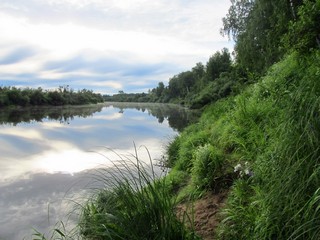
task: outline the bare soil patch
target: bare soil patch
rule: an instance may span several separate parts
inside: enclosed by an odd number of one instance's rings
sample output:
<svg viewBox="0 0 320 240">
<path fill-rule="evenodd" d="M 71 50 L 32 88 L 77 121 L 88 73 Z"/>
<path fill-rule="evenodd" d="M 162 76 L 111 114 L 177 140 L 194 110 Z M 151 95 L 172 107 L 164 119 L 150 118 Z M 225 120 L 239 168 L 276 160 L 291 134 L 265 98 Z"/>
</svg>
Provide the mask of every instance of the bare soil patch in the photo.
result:
<svg viewBox="0 0 320 240">
<path fill-rule="evenodd" d="M 218 213 L 225 203 L 227 197 L 228 191 L 222 191 L 224 192 L 217 193 L 209 192 L 205 194 L 205 196 L 200 199 L 194 201 L 193 206 L 188 203 L 179 204 L 177 207 L 177 212 L 178 216 L 182 217 L 186 211 L 191 218 L 193 217 L 195 231 L 205 240 L 210 240 L 214 239 L 215 232 L 216 228 L 219 223 L 219 218 Z"/>
</svg>

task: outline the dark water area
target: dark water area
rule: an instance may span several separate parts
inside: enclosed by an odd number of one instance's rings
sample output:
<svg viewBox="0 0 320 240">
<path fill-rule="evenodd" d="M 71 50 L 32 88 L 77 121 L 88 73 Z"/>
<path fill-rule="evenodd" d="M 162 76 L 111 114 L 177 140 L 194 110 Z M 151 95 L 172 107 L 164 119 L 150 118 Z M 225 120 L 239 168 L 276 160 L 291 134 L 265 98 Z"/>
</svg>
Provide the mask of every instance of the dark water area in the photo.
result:
<svg viewBox="0 0 320 240">
<path fill-rule="evenodd" d="M 14 108 L 0 109 L 0 239 L 18 240 L 23 239 L 30 239 L 34 228 L 42 232 L 46 232 L 53 228 L 55 224 L 61 220 L 67 224 L 74 225 L 78 217 L 75 205 L 90 196 L 90 190 L 100 186 L 96 181 L 93 188 L 93 177 L 99 168 L 112 168 L 112 162 L 118 160 L 119 156 L 127 156 L 133 154 L 137 148 L 140 161 L 150 162 L 148 150 L 154 163 L 164 154 L 165 146 L 186 126 L 197 119 L 197 114 L 177 105 L 118 103 L 104 103 L 104 104 L 81 106 L 47 107 Z"/>
</svg>

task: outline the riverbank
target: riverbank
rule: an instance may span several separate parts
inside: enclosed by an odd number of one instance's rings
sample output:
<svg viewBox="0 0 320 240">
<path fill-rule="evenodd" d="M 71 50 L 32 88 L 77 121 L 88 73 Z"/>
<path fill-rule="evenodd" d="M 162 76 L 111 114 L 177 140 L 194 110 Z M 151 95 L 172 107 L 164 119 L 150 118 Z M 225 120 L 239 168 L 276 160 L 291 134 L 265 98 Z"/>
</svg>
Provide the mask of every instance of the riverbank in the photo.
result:
<svg viewBox="0 0 320 240">
<path fill-rule="evenodd" d="M 230 190 L 225 206 L 219 209 L 220 215 L 220 222 L 216 232 L 216 239 L 268 239 L 276 237 L 278 239 L 312 239 L 320 233 L 311 226 L 317 225 L 319 218 L 315 213 L 317 209 L 319 167 L 319 119 L 319 95 L 320 89 L 319 80 L 319 51 L 315 51 L 301 61 L 300 56 L 294 53 L 272 67 L 267 75 L 235 97 L 230 97 L 207 107 L 198 123 L 189 127 L 171 143 L 168 149 L 169 156 L 168 162 L 174 169 L 170 177 L 178 179 L 175 185 L 175 189 L 179 189 L 180 198 L 187 198 L 188 194 L 200 196 L 208 192 L 220 189 Z M 183 186 L 186 180 L 174 176 L 180 172 L 186 173 L 189 185 Z"/>
</svg>

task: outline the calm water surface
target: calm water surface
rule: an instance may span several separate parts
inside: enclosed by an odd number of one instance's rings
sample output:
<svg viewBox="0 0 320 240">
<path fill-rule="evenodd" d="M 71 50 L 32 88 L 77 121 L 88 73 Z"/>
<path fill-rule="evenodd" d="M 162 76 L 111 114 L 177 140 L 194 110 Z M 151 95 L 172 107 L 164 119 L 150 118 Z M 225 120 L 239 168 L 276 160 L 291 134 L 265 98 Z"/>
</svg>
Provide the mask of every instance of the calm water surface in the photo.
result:
<svg viewBox="0 0 320 240">
<path fill-rule="evenodd" d="M 109 103 L 100 105 L 69 107 L 46 107 L 9 110 L 0 109 L 0 235 L 1 240 L 13 240 L 30 239 L 34 228 L 42 232 L 48 232 L 60 219 L 72 226 L 77 217 L 74 201 L 79 202 L 88 195 L 88 189 L 92 189 L 92 173 L 98 168 L 112 166 L 111 161 L 119 158 L 117 154 L 126 155 L 134 153 L 134 144 L 138 147 L 139 156 L 142 160 L 149 161 L 147 153 L 142 146 L 146 146 L 154 160 L 159 159 L 163 153 L 165 145 L 181 130 L 190 122 L 195 120 L 195 115 L 186 109 L 173 105 L 151 104 L 138 104 Z"/>
</svg>

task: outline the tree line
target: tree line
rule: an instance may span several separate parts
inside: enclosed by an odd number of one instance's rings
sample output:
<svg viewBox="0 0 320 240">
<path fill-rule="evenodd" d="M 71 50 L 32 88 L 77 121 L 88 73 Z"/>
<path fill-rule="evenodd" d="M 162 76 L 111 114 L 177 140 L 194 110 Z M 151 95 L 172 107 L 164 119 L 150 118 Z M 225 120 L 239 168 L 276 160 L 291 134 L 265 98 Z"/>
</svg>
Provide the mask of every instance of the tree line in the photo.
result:
<svg viewBox="0 0 320 240">
<path fill-rule="evenodd" d="M 237 83 L 234 81 L 235 75 L 239 75 L 238 69 L 233 65 L 231 56 L 228 49 L 224 48 L 210 57 L 206 65 L 200 62 L 195 65 L 191 70 L 182 72 L 172 77 L 169 82 L 167 87 L 163 82 L 159 82 L 157 87 L 152 89 L 147 93 L 124 93 L 123 91 L 119 91 L 119 93 L 112 96 L 104 96 L 106 101 L 149 102 L 174 103 L 184 104 L 196 108 L 200 107 L 210 102 L 227 96 L 236 90 Z"/>
<path fill-rule="evenodd" d="M 172 77 L 166 87 L 162 81 L 147 93 L 128 94 L 121 91 L 113 96 L 104 96 L 107 101 L 122 101 L 178 103 L 187 105 L 193 108 L 200 108 L 205 105 L 216 101 L 232 94 L 236 94 L 247 85 L 255 82 L 267 72 L 268 68 L 281 59 L 290 51 L 296 51 L 306 53 L 313 49 L 320 47 L 320 30 L 319 26 L 320 18 L 320 2 L 315 0 L 231 0 L 231 5 L 226 16 L 222 19 L 223 25 L 221 29 L 221 34 L 227 36 L 235 41 L 235 46 L 233 54 L 233 59 L 226 48 L 213 54 L 206 64 L 201 63 L 197 63 L 191 70 L 182 72 Z"/>
<path fill-rule="evenodd" d="M 105 101 L 104 100 L 102 94 L 95 93 L 91 90 L 84 89 L 75 91 L 67 86 L 61 86 L 57 89 L 53 90 L 44 90 L 40 87 L 36 89 L 28 88 L 4 87 L 0 87 L 0 107 L 14 105 L 22 106 L 26 106 L 31 105 L 31 106 L 48 105 L 60 106 L 61 105 L 70 105 L 93 104 Z"/>
</svg>

